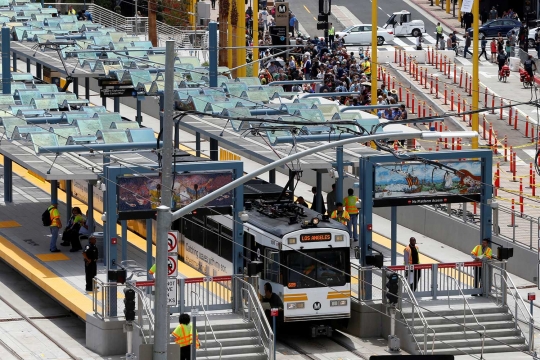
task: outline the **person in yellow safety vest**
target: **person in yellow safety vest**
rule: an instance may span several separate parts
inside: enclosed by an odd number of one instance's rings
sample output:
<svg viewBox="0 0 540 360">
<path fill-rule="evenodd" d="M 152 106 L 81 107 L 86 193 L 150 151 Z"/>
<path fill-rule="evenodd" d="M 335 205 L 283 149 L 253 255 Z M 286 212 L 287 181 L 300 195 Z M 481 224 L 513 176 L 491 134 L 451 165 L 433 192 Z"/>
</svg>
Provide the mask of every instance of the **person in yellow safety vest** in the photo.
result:
<svg viewBox="0 0 540 360">
<path fill-rule="evenodd" d="M 358 197 L 354 196 L 354 191 L 351 187 L 348 190 L 348 196 L 343 199 L 343 203 L 346 211 L 350 217 L 350 219 L 347 224 L 351 241 L 351 246 L 353 241 L 356 242 L 358 241 L 358 231 L 357 227 L 358 221 L 358 208 L 355 206 L 358 201 Z"/>
<path fill-rule="evenodd" d="M 77 13 L 75 9 L 72 9 L 74 8 L 70 5 L 68 9 L 68 15 L 76 15 Z"/>
<path fill-rule="evenodd" d="M 332 23 L 329 23 L 328 30 L 328 46 L 331 48 L 335 38 L 335 30 Z"/>
<path fill-rule="evenodd" d="M 436 28 L 436 41 L 437 45 L 439 43 L 439 39 L 442 38 L 443 34 L 443 28 L 440 24 L 440 22 L 438 22 Z"/>
<path fill-rule="evenodd" d="M 148 272 L 149 272 L 150 275 L 154 276 L 156 272 L 156 264 L 153 264 L 151 268 L 150 268 Z"/>
<path fill-rule="evenodd" d="M 411 236 L 409 244 L 404 250 L 404 265 L 412 265 L 419 264 L 419 255 L 420 255 L 418 246 L 416 244 L 416 239 Z M 420 270 L 415 270 L 413 271 L 407 271 L 406 276 L 411 287 L 412 291 L 416 291 L 419 280 L 421 276 Z"/>
<path fill-rule="evenodd" d="M 371 77 L 371 69 L 370 58 L 368 57 L 367 56 L 362 64 L 361 63 L 362 69 L 365 75 L 369 78 Z"/>
<path fill-rule="evenodd" d="M 175 343 L 180 346 L 180 360 L 191 360 L 191 345 L 193 341 L 193 333 L 192 324 L 190 324 L 190 316 L 184 313 L 179 316 L 179 324 L 172 333 Z M 199 349 L 200 348 L 200 344 L 197 330 L 196 333 L 196 348 Z"/>
<path fill-rule="evenodd" d="M 336 203 L 337 209 L 332 212 L 331 217 L 333 219 L 340 222 L 346 226 L 350 220 L 350 216 L 348 212 L 347 211 L 343 209 L 343 204 L 340 202 Z"/>
<path fill-rule="evenodd" d="M 489 248 L 490 239 L 482 239 L 482 245 L 478 245 L 474 247 L 471 253 L 471 257 L 476 261 L 481 261 L 485 259 L 489 260 L 492 259 L 492 251 L 490 247 Z M 482 270 L 483 266 L 481 267 L 475 267 L 475 288 L 480 288 L 481 286 Z M 477 296 L 475 293 L 473 296 Z"/>
</svg>

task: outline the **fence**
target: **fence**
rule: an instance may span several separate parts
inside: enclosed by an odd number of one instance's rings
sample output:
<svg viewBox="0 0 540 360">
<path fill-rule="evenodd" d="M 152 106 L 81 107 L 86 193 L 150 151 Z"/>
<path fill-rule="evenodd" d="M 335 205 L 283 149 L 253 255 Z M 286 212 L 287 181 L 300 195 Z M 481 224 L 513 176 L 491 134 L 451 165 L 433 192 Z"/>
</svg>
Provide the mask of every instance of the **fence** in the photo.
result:
<svg viewBox="0 0 540 360">
<path fill-rule="evenodd" d="M 117 292 L 119 288 L 125 287 L 125 284 L 111 283 L 107 283 L 100 280 L 99 278 L 95 277 L 93 280 L 93 297 L 92 301 L 93 307 L 93 311 L 96 316 L 104 319 L 108 319 L 120 317 L 121 316 L 117 314 L 116 316 L 111 315 L 111 305 L 109 301 L 109 296 L 110 292 Z M 118 306 L 118 304 L 114 304 L 114 306 Z"/>
</svg>

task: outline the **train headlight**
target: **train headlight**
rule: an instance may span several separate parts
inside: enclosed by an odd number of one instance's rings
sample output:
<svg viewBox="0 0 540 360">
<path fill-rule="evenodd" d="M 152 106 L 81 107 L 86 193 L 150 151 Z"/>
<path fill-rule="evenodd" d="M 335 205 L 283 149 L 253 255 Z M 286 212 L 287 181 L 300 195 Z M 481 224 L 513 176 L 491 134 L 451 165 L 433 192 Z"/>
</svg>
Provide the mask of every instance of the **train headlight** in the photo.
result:
<svg viewBox="0 0 540 360">
<path fill-rule="evenodd" d="M 303 302 L 293 302 L 291 303 L 287 303 L 287 309 L 290 310 L 299 309 L 303 309 L 305 305 L 305 303 Z"/>
<path fill-rule="evenodd" d="M 311 221 L 311 222 L 313 226 L 317 226 L 319 223 L 319 218 L 313 218 Z"/>
<path fill-rule="evenodd" d="M 344 236 L 342 235 L 337 235 L 336 234 L 335 239 L 336 242 L 340 241 L 344 241 Z"/>
<path fill-rule="evenodd" d="M 337 306 L 347 306 L 348 301 L 346 300 L 333 300 L 330 302 L 330 306 L 334 307 Z"/>
<path fill-rule="evenodd" d="M 288 237 L 287 242 L 289 245 L 294 244 L 296 244 L 297 240 L 296 238 L 289 238 Z"/>
</svg>

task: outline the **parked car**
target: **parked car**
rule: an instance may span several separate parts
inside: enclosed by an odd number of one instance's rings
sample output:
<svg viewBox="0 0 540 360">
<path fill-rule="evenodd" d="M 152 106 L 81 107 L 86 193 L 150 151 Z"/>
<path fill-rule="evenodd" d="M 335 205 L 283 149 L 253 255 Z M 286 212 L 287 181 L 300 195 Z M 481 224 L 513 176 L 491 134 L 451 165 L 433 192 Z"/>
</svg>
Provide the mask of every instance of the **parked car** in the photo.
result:
<svg viewBox="0 0 540 360">
<path fill-rule="evenodd" d="M 343 38 L 345 44 L 357 44 L 361 45 L 364 44 L 371 45 L 372 35 L 372 24 L 361 24 L 359 25 L 354 25 L 347 28 L 342 31 L 334 33 L 338 36 Z M 386 42 L 387 43 L 393 40 L 395 37 L 386 30 L 379 27 L 377 31 L 377 45 L 382 45 Z"/>
<path fill-rule="evenodd" d="M 519 28 L 521 26 L 521 22 L 518 20 L 502 18 L 503 19 L 498 19 L 490 21 L 479 27 L 479 31 L 480 37 L 484 35 L 488 38 L 497 36 L 499 32 L 504 35 L 508 33 L 511 30 L 517 27 Z M 472 37 L 473 32 L 473 28 L 470 28 L 467 30 Z"/>
<path fill-rule="evenodd" d="M 540 28 L 536 27 L 531 29 L 530 28 L 528 35 L 528 47 L 531 48 L 535 48 L 535 35 L 536 33 Z M 512 30 L 514 30 L 516 36 L 520 35 L 519 34 L 520 27 L 519 26 L 507 32 L 507 38 L 511 33 Z"/>
</svg>

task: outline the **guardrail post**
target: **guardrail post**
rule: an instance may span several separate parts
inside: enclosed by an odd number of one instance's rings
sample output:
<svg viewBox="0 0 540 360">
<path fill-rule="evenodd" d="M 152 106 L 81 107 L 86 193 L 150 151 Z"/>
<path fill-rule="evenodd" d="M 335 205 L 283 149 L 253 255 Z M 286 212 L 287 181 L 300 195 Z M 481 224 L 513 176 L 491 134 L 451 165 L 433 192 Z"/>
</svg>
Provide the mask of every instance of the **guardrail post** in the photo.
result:
<svg viewBox="0 0 540 360">
<path fill-rule="evenodd" d="M 179 313 L 181 314 L 185 312 L 185 280 L 184 278 L 180 278 L 179 281 L 179 303 L 178 305 L 179 309 Z"/>
<path fill-rule="evenodd" d="M 438 264 L 432 264 L 432 277 L 431 281 L 432 283 L 431 287 L 432 299 L 435 300 L 437 299 L 438 285 Z"/>
</svg>

